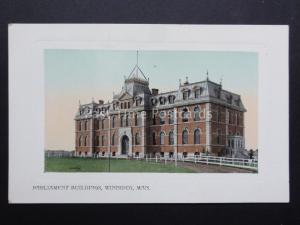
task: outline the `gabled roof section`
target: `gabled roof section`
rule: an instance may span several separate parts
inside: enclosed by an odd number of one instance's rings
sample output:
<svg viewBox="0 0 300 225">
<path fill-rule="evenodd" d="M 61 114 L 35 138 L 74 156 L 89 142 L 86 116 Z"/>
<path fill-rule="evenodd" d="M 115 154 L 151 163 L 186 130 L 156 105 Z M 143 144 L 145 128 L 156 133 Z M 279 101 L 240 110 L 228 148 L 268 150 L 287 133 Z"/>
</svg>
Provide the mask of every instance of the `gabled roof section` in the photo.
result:
<svg viewBox="0 0 300 225">
<path fill-rule="evenodd" d="M 133 96 L 128 93 L 129 92 L 125 92 L 123 93 L 119 96 L 119 100 L 124 100 L 131 99 Z"/>
</svg>

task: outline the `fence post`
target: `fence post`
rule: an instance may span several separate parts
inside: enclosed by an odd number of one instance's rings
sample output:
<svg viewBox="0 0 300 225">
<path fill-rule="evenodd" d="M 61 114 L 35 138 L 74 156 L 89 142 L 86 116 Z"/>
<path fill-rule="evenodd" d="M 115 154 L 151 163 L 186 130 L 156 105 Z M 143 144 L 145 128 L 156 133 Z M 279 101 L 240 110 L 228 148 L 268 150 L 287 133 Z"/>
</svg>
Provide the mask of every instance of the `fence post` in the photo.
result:
<svg viewBox="0 0 300 225">
<path fill-rule="evenodd" d="M 220 157 L 220 167 L 222 164 L 222 157 Z"/>
<path fill-rule="evenodd" d="M 206 156 L 206 162 L 208 166 L 208 156 Z"/>
<path fill-rule="evenodd" d="M 158 160 L 157 158 L 157 154 L 156 156 L 156 164 Z"/>
</svg>

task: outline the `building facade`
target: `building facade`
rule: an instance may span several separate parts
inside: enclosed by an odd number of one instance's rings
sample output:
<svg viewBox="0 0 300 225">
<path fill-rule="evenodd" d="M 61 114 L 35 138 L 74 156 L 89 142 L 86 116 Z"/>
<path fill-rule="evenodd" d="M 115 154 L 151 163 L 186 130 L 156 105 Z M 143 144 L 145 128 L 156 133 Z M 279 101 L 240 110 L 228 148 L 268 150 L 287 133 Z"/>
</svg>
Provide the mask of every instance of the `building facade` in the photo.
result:
<svg viewBox="0 0 300 225">
<path fill-rule="evenodd" d="M 87 104 L 80 104 L 75 119 L 75 155 L 80 157 L 103 156 L 127 156 L 152 157 L 158 155 L 162 157 L 184 157 L 197 155 L 204 153 L 221 156 L 234 156 L 239 151 L 244 149 L 244 115 L 245 109 L 239 95 L 223 89 L 222 85 L 210 81 L 208 77 L 202 81 L 189 84 L 188 77 L 184 83 L 179 82 L 178 90 L 160 93 L 158 89 L 149 89 L 149 82 L 137 64 L 125 80 L 122 89 L 118 94 L 114 94 L 111 102 L 98 101 Z"/>
</svg>

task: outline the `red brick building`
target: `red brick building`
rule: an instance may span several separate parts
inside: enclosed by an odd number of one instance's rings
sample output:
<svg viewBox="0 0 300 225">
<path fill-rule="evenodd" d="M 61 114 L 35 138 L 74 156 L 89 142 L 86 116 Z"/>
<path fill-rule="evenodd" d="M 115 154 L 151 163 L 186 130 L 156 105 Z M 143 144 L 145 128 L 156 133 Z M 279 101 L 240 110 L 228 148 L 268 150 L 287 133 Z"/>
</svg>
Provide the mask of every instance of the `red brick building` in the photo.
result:
<svg viewBox="0 0 300 225">
<path fill-rule="evenodd" d="M 136 65 L 126 80 L 120 94 L 114 95 L 111 102 L 104 103 L 101 99 L 97 102 L 93 101 L 88 104 L 80 105 L 75 118 L 76 137 L 75 142 L 76 149 L 75 156 L 110 156 L 138 156 L 143 157 L 147 154 L 149 156 L 159 155 L 163 157 L 182 157 L 204 153 L 209 153 L 214 155 L 233 156 L 240 150 L 244 150 L 244 115 L 245 109 L 242 103 L 240 96 L 231 92 L 224 90 L 221 84 L 214 83 L 207 78 L 203 81 L 193 83 L 189 83 L 187 79 L 182 85 L 180 81 L 178 89 L 170 92 L 159 93 L 158 89 L 149 90 L 149 81 L 137 65 Z"/>
</svg>

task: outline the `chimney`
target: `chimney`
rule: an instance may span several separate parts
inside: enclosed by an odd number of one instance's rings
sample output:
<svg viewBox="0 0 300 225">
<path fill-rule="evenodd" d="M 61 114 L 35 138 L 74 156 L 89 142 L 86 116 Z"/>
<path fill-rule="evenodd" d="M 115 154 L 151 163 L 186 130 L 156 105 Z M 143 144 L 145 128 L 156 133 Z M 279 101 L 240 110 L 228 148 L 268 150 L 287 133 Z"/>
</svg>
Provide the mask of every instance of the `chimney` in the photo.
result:
<svg viewBox="0 0 300 225">
<path fill-rule="evenodd" d="M 99 104 L 102 105 L 104 104 L 104 101 L 103 100 L 99 100 Z"/>
<path fill-rule="evenodd" d="M 159 91 L 158 89 L 154 89 L 153 87 L 152 92 L 153 97 L 154 96 L 158 95 Z"/>
</svg>

